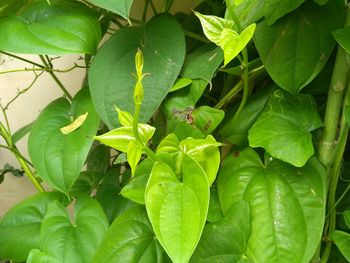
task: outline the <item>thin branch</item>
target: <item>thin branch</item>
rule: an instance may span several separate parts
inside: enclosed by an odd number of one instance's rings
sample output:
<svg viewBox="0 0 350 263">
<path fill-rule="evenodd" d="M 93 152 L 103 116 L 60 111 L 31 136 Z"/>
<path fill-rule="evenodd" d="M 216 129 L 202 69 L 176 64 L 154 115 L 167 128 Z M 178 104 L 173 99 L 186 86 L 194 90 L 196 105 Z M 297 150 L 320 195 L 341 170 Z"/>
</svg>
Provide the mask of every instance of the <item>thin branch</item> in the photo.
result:
<svg viewBox="0 0 350 263">
<path fill-rule="evenodd" d="M 4 51 L 0 51 L 0 53 L 2 53 L 3 54 L 17 59 L 28 63 L 41 68 L 45 68 L 44 66 L 35 62 L 24 58 L 10 53 Z"/>
<path fill-rule="evenodd" d="M 86 69 L 87 68 L 86 66 L 82 66 L 75 63 L 74 64 L 72 67 L 65 69 L 54 69 L 50 67 L 38 68 L 25 68 L 10 70 L 4 71 L 0 71 L 0 74 L 4 74 L 22 72 L 26 72 L 35 71 L 33 72 L 40 71 L 52 72 L 63 73 L 67 73 L 77 68 L 82 68 Z"/>
</svg>

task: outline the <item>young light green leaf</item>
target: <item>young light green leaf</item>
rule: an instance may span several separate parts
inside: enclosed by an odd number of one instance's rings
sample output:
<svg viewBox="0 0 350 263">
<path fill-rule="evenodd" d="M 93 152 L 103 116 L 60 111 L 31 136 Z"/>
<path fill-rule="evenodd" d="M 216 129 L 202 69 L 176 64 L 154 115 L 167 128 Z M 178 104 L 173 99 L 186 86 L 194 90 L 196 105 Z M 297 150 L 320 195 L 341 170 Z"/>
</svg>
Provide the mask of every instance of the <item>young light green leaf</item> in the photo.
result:
<svg viewBox="0 0 350 263">
<path fill-rule="evenodd" d="M 73 224 L 66 209 L 63 206 L 56 202 L 51 204 L 41 226 L 40 243 L 40 250 L 56 258 L 61 262 L 84 262 L 88 263 L 92 261 L 94 255 L 101 242 L 103 237 L 109 226 L 107 218 L 98 202 L 91 198 L 86 196 L 77 199 L 74 210 L 75 223 Z M 78 246 L 74 244 L 80 244 Z"/>
<path fill-rule="evenodd" d="M 322 69 L 326 63 L 336 44 L 331 34 L 331 32 L 342 27 L 344 22 L 344 1 L 340 0 L 329 1 L 325 6 L 320 6 L 310 1 L 305 2 L 302 6 L 289 15 L 282 18 L 277 22 L 271 26 L 267 25 L 265 21 L 258 24 L 254 38 L 255 45 L 267 72 L 278 86 L 292 93 L 297 93 L 314 79 Z M 288 3 L 294 1 L 284 1 Z M 304 21 L 307 17 L 307 23 Z"/>
<path fill-rule="evenodd" d="M 233 0 L 235 5 L 237 6 L 243 3 L 245 0 Z"/>
<path fill-rule="evenodd" d="M 117 218 L 113 223 L 107 232 L 92 262 L 95 263 L 130 262 L 157 263 L 169 262 L 166 254 L 159 244 L 153 232 L 152 227 L 149 221 L 144 207 L 140 206 L 137 206 L 130 209 Z"/>
<path fill-rule="evenodd" d="M 247 218 L 250 222 L 251 230 L 248 240 L 246 255 L 254 262 L 298 263 L 303 262 L 309 262 L 317 249 L 323 230 L 326 194 L 326 171 L 322 164 L 315 158 L 311 158 L 304 167 L 298 168 L 274 159 L 266 165 L 262 163 L 258 154 L 250 148 L 227 156 L 221 167 L 217 183 L 220 203 L 225 216 L 232 205 L 239 201 L 244 200 L 249 203 L 251 219 Z"/>
<path fill-rule="evenodd" d="M 178 78 L 173 86 L 169 92 L 173 92 L 183 88 L 191 84 L 192 82 L 192 80 L 188 78 Z"/>
<path fill-rule="evenodd" d="M 12 141 L 15 145 L 18 142 L 29 133 L 34 123 L 35 122 L 32 122 L 28 124 L 17 130 L 12 136 Z"/>
<path fill-rule="evenodd" d="M 350 53 L 350 39 L 349 41 L 350 35 L 350 26 L 344 28 L 342 28 L 332 32 L 333 35 L 336 40 L 345 50 L 349 55 Z"/>
<path fill-rule="evenodd" d="M 219 45 L 221 38 L 222 31 L 225 29 L 235 30 L 236 29 L 234 21 L 225 19 L 220 17 L 209 15 L 203 15 L 197 12 L 194 12 L 195 14 L 199 19 L 201 23 L 205 36 L 212 42 L 218 45 Z"/>
<path fill-rule="evenodd" d="M 282 90 L 276 90 L 271 97 L 264 110 L 253 125 L 249 131 L 248 139 L 251 147 L 262 147 L 272 156 L 294 165 L 301 168 L 313 154 L 314 150 L 311 132 L 316 129 L 323 126 L 313 96 L 306 94 L 292 95 Z"/>
<path fill-rule="evenodd" d="M 55 201 L 59 201 L 65 203 L 67 202 L 65 196 L 59 193 L 47 192 L 43 193 L 39 193 L 24 200 L 13 207 L 4 215 L 0 221 L 0 258 L 5 259 L 10 259 L 17 262 L 21 262 L 25 261 L 31 249 L 39 248 L 40 244 L 40 225 L 47 211 L 49 204 Z"/>
<path fill-rule="evenodd" d="M 256 26 L 255 22 L 245 29 L 239 34 L 231 29 L 229 29 L 225 28 L 221 33 L 218 45 L 221 47 L 224 52 L 224 66 L 225 66 L 233 59 L 239 54 L 252 38 L 254 34 Z"/>
<path fill-rule="evenodd" d="M 180 142 L 176 135 L 172 133 L 168 135 L 159 143 L 159 144 L 157 147 L 157 153 L 162 152 L 168 153 L 174 155 L 174 154 L 176 155 L 180 149 L 179 146 Z"/>
<path fill-rule="evenodd" d="M 129 14 L 133 1 L 134 0 L 89 0 L 89 2 L 93 3 L 93 4 L 113 12 L 119 15 L 128 20 L 129 20 Z"/>
<path fill-rule="evenodd" d="M 26 263 L 61 263 L 61 261 L 54 257 L 48 254 L 37 249 L 32 249 L 29 254 L 28 259 L 27 257 Z"/>
<path fill-rule="evenodd" d="M 125 126 L 113 130 L 106 133 L 98 136 L 94 136 L 94 139 L 99 141 L 106 145 L 125 153 L 128 151 L 128 146 L 130 141 L 135 139 L 133 130 L 133 126 Z M 155 132 L 155 128 L 147 124 L 138 124 L 140 138 L 144 144 L 147 144 Z"/>
<path fill-rule="evenodd" d="M 185 155 L 183 159 L 182 168 L 182 183 L 177 177 L 170 167 L 164 163 L 156 162 L 153 168 L 146 189 L 145 197 L 146 209 L 154 230 L 159 241 L 170 257 L 173 261 L 181 263 L 188 262 L 200 238 L 206 219 L 209 203 L 209 186 L 207 178 L 203 170 L 199 164 L 191 158 Z"/>
<path fill-rule="evenodd" d="M 345 232 L 336 230 L 332 235 L 332 238 L 338 248 L 342 254 L 347 260 L 348 261 L 350 261 L 350 234 L 349 234 Z"/>
<path fill-rule="evenodd" d="M 97 18 L 94 12 L 83 3 L 76 1 L 62 0 L 64 1 L 54 1 L 50 6 L 44 1 L 33 1 L 21 11 L 18 16 L 13 16 L 3 17 L 0 22 L 0 49 L 8 52 L 30 54 L 47 54 L 54 55 L 83 53 L 94 54 L 97 48 L 97 45 L 101 37 L 101 29 Z"/>
<path fill-rule="evenodd" d="M 142 154 L 142 146 L 139 142 L 134 139 L 131 139 L 128 145 L 127 152 L 127 160 L 131 168 L 132 176 L 134 176 L 136 167 L 141 158 Z"/>
<path fill-rule="evenodd" d="M 32 128 L 29 136 L 28 145 L 29 153 L 35 167 L 40 177 L 53 188 L 63 192 L 67 194 L 78 177 L 88 154 L 93 141 L 92 138 L 96 133 L 100 121 L 92 103 L 88 89 L 85 87 L 76 94 L 71 105 L 66 99 L 62 98 L 56 100 L 50 103 L 40 114 Z M 89 113 L 86 119 L 79 129 L 66 135 L 59 130 L 61 128 L 71 123 L 71 117 L 76 118 L 87 112 Z"/>
<path fill-rule="evenodd" d="M 207 135 L 212 133 L 219 125 L 222 121 L 224 119 L 225 113 L 223 110 L 216 109 L 208 106 L 201 106 L 197 108 L 192 112 L 193 122 L 203 133 Z"/>
<path fill-rule="evenodd" d="M 79 116 L 71 123 L 66 126 L 61 128 L 60 131 L 64 134 L 66 135 L 78 129 L 83 124 L 86 119 L 88 115 L 88 112 L 85 113 Z"/>
<path fill-rule="evenodd" d="M 133 126 L 133 117 L 129 112 L 125 111 L 123 111 L 116 106 L 115 107 L 116 112 L 117 110 L 118 115 L 118 119 L 119 123 L 123 126 Z"/>
</svg>

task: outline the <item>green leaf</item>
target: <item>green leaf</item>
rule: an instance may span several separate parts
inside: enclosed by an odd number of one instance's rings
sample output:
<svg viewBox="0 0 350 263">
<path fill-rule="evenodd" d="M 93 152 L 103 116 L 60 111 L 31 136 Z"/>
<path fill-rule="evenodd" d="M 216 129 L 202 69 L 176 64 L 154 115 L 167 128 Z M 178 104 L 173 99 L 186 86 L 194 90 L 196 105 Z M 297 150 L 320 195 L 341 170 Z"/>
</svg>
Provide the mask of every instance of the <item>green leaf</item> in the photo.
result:
<svg viewBox="0 0 350 263">
<path fill-rule="evenodd" d="M 238 262 L 243 263 L 254 262 L 245 257 L 248 239 L 250 232 L 250 212 L 248 204 L 243 201 L 239 201 L 230 208 L 222 219 L 217 222 L 208 224 L 205 227 L 200 241 L 190 262 L 224 262 L 231 263 Z"/>
<path fill-rule="evenodd" d="M 64 0 L 52 0 L 50 5 L 44 0 L 35 1 L 20 12 L 18 16 L 1 17 L 0 22 L 0 49 L 6 51 L 15 53 L 60 55 L 65 54 L 85 53 L 94 54 L 97 48 L 97 45 L 101 37 L 101 30 L 96 16 L 88 7 L 80 2 Z"/>
<path fill-rule="evenodd" d="M 26 263 L 62 263 L 58 259 L 48 254 L 37 249 L 32 249 L 29 254 L 28 259 L 27 257 Z"/>
<path fill-rule="evenodd" d="M 327 0 L 315 0 L 313 1 L 319 5 L 324 5 L 329 1 Z"/>
<path fill-rule="evenodd" d="M 25 7 L 28 2 L 28 0 L 3 0 L 1 1 L 0 2 L 0 17 L 2 17 L 14 15 L 22 8 Z"/>
<path fill-rule="evenodd" d="M 232 0 L 225 0 L 227 7 L 225 18 L 233 20 L 236 16 L 240 23 L 242 28 L 245 28 L 261 19 L 264 15 L 264 1 L 266 0 L 244 0 L 240 5 L 236 6 Z"/>
<path fill-rule="evenodd" d="M 344 112 L 345 120 L 348 126 L 350 126 L 350 107 L 349 105 L 345 105 L 345 110 Z"/>
<path fill-rule="evenodd" d="M 85 161 L 92 143 L 92 138 L 96 133 L 99 123 L 99 119 L 94 108 L 87 88 L 84 88 L 75 96 L 71 106 L 66 98 L 61 98 L 50 103 L 40 114 L 32 128 L 29 137 L 28 147 L 31 158 L 39 176 L 53 188 L 63 192 L 67 194 L 78 177 Z M 89 113 L 87 119 L 80 128 L 73 132 L 66 135 L 61 133 L 60 128 L 67 126 L 71 121 L 82 114 L 87 112 Z"/>
<path fill-rule="evenodd" d="M 110 148 L 107 147 L 103 145 L 99 144 L 99 145 L 93 147 L 90 151 L 87 158 L 87 171 L 92 172 L 99 174 L 105 174 L 109 168 L 110 164 Z"/>
<path fill-rule="evenodd" d="M 128 151 L 128 146 L 130 141 L 135 140 L 133 128 L 132 126 L 126 126 L 117 128 L 102 135 L 94 136 L 94 139 L 99 141 L 106 145 L 125 153 Z M 144 144 L 147 144 L 155 132 L 155 128 L 147 124 L 138 124 L 139 134 L 140 138 Z"/>
<path fill-rule="evenodd" d="M 183 88 L 191 84 L 192 82 L 193 81 L 189 78 L 178 78 L 173 86 L 169 92 L 173 92 Z"/>
<path fill-rule="evenodd" d="M 142 146 L 139 142 L 135 140 L 131 140 L 128 145 L 127 152 L 127 159 L 130 166 L 132 172 L 132 176 L 134 176 L 135 170 L 137 165 L 141 158 L 142 154 Z"/>
<path fill-rule="evenodd" d="M 28 124 L 17 130 L 12 136 L 12 141 L 15 145 L 18 142 L 29 133 L 34 123 L 35 122 L 32 122 Z"/>
<path fill-rule="evenodd" d="M 343 215 L 346 226 L 350 229 L 350 210 L 347 210 L 343 212 Z"/>
<path fill-rule="evenodd" d="M 237 6 L 243 3 L 245 0 L 233 0 L 234 4 Z"/>
<path fill-rule="evenodd" d="M 349 41 L 350 35 L 350 26 L 348 27 L 342 28 L 337 30 L 333 32 L 332 33 L 337 42 L 344 48 L 346 52 L 350 54 L 350 39 Z"/>
<path fill-rule="evenodd" d="M 299 167 L 303 166 L 314 153 L 311 131 L 323 126 L 313 96 L 306 94 L 292 95 L 282 90 L 276 90 L 271 97 L 264 110 L 249 131 L 249 143 L 251 147 L 262 147 L 272 156 Z"/>
<path fill-rule="evenodd" d="M 332 52 L 335 45 L 335 41 L 332 37 L 331 32 L 338 28 L 342 27 L 344 19 L 344 1 L 340 0 L 329 1 L 327 5 L 320 6 L 308 1 L 297 10 L 281 19 L 273 25 L 269 26 L 264 22 L 259 23 L 256 30 L 254 40 L 259 54 L 267 71 L 273 80 L 282 88 L 292 93 L 297 93 L 315 78 L 326 63 L 328 58 Z"/>
<path fill-rule="evenodd" d="M 219 202 L 217 188 L 215 187 L 211 187 L 210 192 L 210 200 L 207 218 L 207 221 L 211 223 L 216 222 L 223 218 L 223 215 L 221 207 Z"/>
<path fill-rule="evenodd" d="M 88 0 L 95 5 L 113 12 L 119 15 L 128 20 L 129 18 L 129 14 L 133 1 L 134 0 Z"/>
<path fill-rule="evenodd" d="M 280 18 L 291 12 L 300 6 L 306 0 L 294 0 L 290 1 L 282 0 L 265 0 L 265 4 L 264 8 L 265 14 L 265 19 L 267 24 L 270 25 L 274 23 Z"/>
<path fill-rule="evenodd" d="M 332 238 L 338 248 L 342 254 L 347 260 L 348 261 L 350 261 L 350 234 L 349 234 L 345 232 L 336 230 L 332 235 Z"/>
<path fill-rule="evenodd" d="M 248 131 L 254 123 L 264 108 L 272 92 L 272 88 L 268 88 L 254 94 L 248 97 L 247 102 L 245 106 L 238 116 L 234 117 L 237 110 L 239 106 L 240 102 L 235 104 L 229 111 L 226 116 L 219 130 L 219 134 L 225 139 L 235 145 L 248 145 Z"/>
<path fill-rule="evenodd" d="M 72 223 L 67 211 L 62 205 L 56 202 L 53 203 L 49 206 L 48 211 L 42 223 L 41 229 L 40 244 L 41 251 L 42 251 L 56 258 L 61 262 L 84 262 L 88 263 L 92 261 L 94 255 L 101 242 L 103 237 L 109 226 L 107 218 L 102 209 L 97 201 L 89 197 L 83 197 L 77 199 L 74 210 L 74 216 L 75 222 Z"/>
<path fill-rule="evenodd" d="M 219 66 L 223 60 L 223 54 L 222 50 L 218 47 L 216 47 L 212 45 L 205 45 L 200 47 L 188 56 L 186 58 L 181 72 L 181 76 L 186 78 L 195 79 L 201 79 L 206 81 L 210 83 L 212 79 L 214 74 Z"/>
<path fill-rule="evenodd" d="M 123 111 L 117 107 L 115 107 L 116 112 L 117 110 L 118 115 L 118 119 L 119 123 L 123 126 L 133 126 L 133 117 L 129 112 Z"/>
<path fill-rule="evenodd" d="M 147 263 L 151 262 L 158 263 L 164 262 L 167 257 L 157 240 L 153 232 L 152 227 L 148 219 L 147 214 L 144 208 L 140 206 L 136 206 L 127 211 L 115 220 L 107 232 L 94 258 L 93 263 L 100 263 L 125 262 L 126 259 L 129 262 L 134 262 Z"/>
<path fill-rule="evenodd" d="M 223 119 L 225 115 L 224 111 L 207 106 L 201 106 L 197 108 L 192 112 L 193 122 L 203 133 L 207 135 L 212 133 L 219 125 Z"/>
<path fill-rule="evenodd" d="M 0 258 L 5 259 L 10 259 L 19 262 L 25 261 L 31 249 L 35 248 L 39 248 L 40 242 L 40 227 L 46 213 L 49 204 L 55 201 L 65 202 L 67 201 L 64 196 L 58 193 L 52 193 L 49 192 L 45 193 L 40 193 L 28 198 L 11 208 L 3 217 L 0 222 Z"/>
<path fill-rule="evenodd" d="M 120 195 L 120 187 L 119 182 L 120 174 L 118 169 L 112 168 L 114 169 L 109 170 L 105 177 L 103 179 L 98 189 L 95 197 L 102 207 L 110 223 L 112 223 L 114 219 L 127 210 L 136 204 L 132 202 Z"/>
<path fill-rule="evenodd" d="M 230 154 L 224 161 L 221 167 L 217 182 L 219 199 L 225 216 L 233 204 L 242 200 L 248 202 L 251 214 L 250 224 L 252 229 L 248 241 L 246 255 L 255 262 L 292 263 L 309 262 L 315 253 L 322 235 L 325 214 L 326 180 L 326 173 L 324 168 L 316 158 L 311 158 L 304 167 L 298 168 L 274 159 L 266 165 L 262 164 L 259 155 L 253 150 L 248 148 L 243 151 Z"/>
<path fill-rule="evenodd" d="M 209 187 L 207 178 L 203 170 L 198 163 L 191 158 L 185 155 L 183 159 L 182 168 L 182 183 L 177 177 L 171 168 L 164 163 L 158 162 L 154 165 L 146 188 L 145 199 L 147 212 L 155 233 L 159 241 L 173 262 L 188 262 L 200 238 L 206 219 L 209 203 Z"/>
<path fill-rule="evenodd" d="M 134 107 L 133 98 L 133 89 L 135 85 L 135 80 L 130 74 L 135 71 L 134 59 L 137 49 L 140 48 L 144 56 L 144 66 L 143 71 L 151 75 L 143 79 L 144 92 L 145 96 L 141 107 L 140 118 L 140 122 L 147 122 L 159 106 L 162 101 L 175 82 L 181 69 L 185 55 L 185 40 L 183 31 L 180 24 L 170 15 L 163 14 L 153 18 L 147 24 L 144 30 L 136 27 L 121 29 L 111 37 L 97 53 L 93 60 L 90 70 L 89 80 L 91 93 L 96 109 L 103 121 L 107 124 L 110 129 L 117 127 L 118 125 L 113 105 L 117 105 L 122 109 L 128 112 L 133 112 Z"/>
<path fill-rule="evenodd" d="M 197 12 L 194 12 L 195 14 L 199 19 L 201 23 L 205 36 L 212 42 L 218 45 L 219 44 L 221 39 L 221 35 L 224 29 L 226 29 L 235 30 L 236 28 L 234 21 L 211 15 L 203 15 Z"/>
<path fill-rule="evenodd" d="M 242 31 L 240 34 L 230 29 L 225 29 L 222 31 L 220 40 L 218 45 L 221 47 L 224 53 L 224 66 L 225 66 L 240 53 L 252 38 L 254 34 L 256 26 L 255 22 Z"/>
<path fill-rule="evenodd" d="M 147 158 L 138 165 L 135 172 L 135 176 L 124 186 L 120 193 L 123 196 L 135 202 L 140 204 L 144 204 L 145 202 L 144 198 L 145 194 L 145 191 L 149 176 L 152 170 L 154 163 L 150 158 Z"/>
<path fill-rule="evenodd" d="M 90 195 L 91 193 L 96 187 L 99 181 L 100 181 L 104 174 L 99 173 L 90 171 L 84 171 L 82 172 L 81 172 L 78 178 L 73 186 L 70 191 L 70 195 L 76 197 L 78 197 L 86 195 Z"/>
</svg>

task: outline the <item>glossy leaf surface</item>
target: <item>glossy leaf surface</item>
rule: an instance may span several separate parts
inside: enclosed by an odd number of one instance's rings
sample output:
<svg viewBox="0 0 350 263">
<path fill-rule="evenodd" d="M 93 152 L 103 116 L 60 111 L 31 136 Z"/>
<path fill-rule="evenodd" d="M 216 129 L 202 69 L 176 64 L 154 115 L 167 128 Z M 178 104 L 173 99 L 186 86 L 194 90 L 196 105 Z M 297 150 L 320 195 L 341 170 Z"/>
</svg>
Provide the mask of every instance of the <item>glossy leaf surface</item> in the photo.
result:
<svg viewBox="0 0 350 263">
<path fill-rule="evenodd" d="M 153 114 L 173 85 L 181 69 L 185 55 L 185 44 L 183 31 L 176 19 L 168 15 L 163 14 L 155 17 L 147 24 L 144 30 L 141 28 L 127 28 L 120 30 L 111 37 L 99 51 L 93 60 L 90 71 L 89 83 L 93 101 L 97 111 L 105 123 L 111 128 L 117 127 L 118 123 L 115 114 L 114 105 L 116 105 L 125 111 L 132 112 L 134 108 L 133 97 L 133 91 L 135 84 L 135 80 L 131 75 L 135 70 L 134 57 L 138 48 L 140 48 L 144 56 L 144 65 L 143 72 L 150 73 L 150 76 L 145 77 L 143 81 L 145 96 L 141 108 L 140 122 L 147 122 Z"/>
<path fill-rule="evenodd" d="M 164 251 L 156 239 L 144 207 L 138 206 L 132 208 L 117 218 L 113 223 L 107 232 L 93 260 L 94 263 L 101 263 L 126 262 L 140 262 L 145 263 L 152 262 L 157 263 L 166 262 L 167 257 Z"/>
<path fill-rule="evenodd" d="M 274 24 L 273 23 L 277 20 L 282 17 L 299 7 L 306 0 L 295 0 L 291 1 L 281 0 L 264 0 L 265 2 L 264 10 L 265 12 L 265 19 L 268 25 Z"/>
<path fill-rule="evenodd" d="M 255 34 L 254 41 L 260 56 L 267 71 L 273 80 L 282 88 L 292 93 L 297 93 L 304 87 L 314 79 L 324 66 L 334 47 L 335 42 L 331 34 L 332 31 L 343 26 L 344 12 L 344 1 L 340 0 L 329 1 L 325 6 L 320 6 L 309 1 L 304 4 L 297 10 L 281 19 L 271 26 L 267 25 L 265 21 L 258 24 Z M 285 1 L 289 3 L 294 1 Z"/>
<path fill-rule="evenodd" d="M 101 242 L 104 235 L 107 230 L 109 225 L 105 214 L 97 201 L 89 197 L 82 197 L 77 200 L 74 210 L 74 215 L 75 221 L 72 223 L 67 211 L 63 206 L 56 202 L 51 204 L 41 226 L 40 249 L 44 252 L 56 258 L 61 262 L 84 262 L 88 263 L 92 261 L 94 255 Z"/>
<path fill-rule="evenodd" d="M 243 151 L 229 155 L 225 160 L 219 173 L 218 186 L 219 199 L 225 216 L 233 204 L 244 199 L 249 204 L 251 217 L 250 221 L 251 230 L 247 246 L 246 255 L 255 262 L 288 263 L 309 262 L 318 247 L 323 228 L 325 205 L 325 170 L 317 159 L 313 158 L 302 168 L 297 168 L 277 160 L 273 160 L 267 166 L 263 165 L 257 153 L 248 147 Z"/>
<path fill-rule="evenodd" d="M 94 54 L 97 48 L 97 45 L 101 37 L 101 30 L 96 16 L 88 7 L 80 2 L 64 0 L 51 0 L 49 5 L 45 0 L 34 1 L 34 2 L 21 11 L 18 16 L 14 16 L 4 17 L 0 19 L 0 32 L 1 36 L 0 43 L 0 49 L 6 51 L 15 53 L 36 54 L 44 54 L 57 55 L 66 54 L 85 53 Z"/>
<path fill-rule="evenodd" d="M 159 241 L 167 252 L 173 262 L 188 262 L 200 238 L 206 219 L 209 203 L 209 186 L 207 178 L 203 170 L 198 163 L 185 155 L 182 164 L 182 183 L 177 177 L 171 168 L 166 164 L 159 162 L 155 163 L 149 180 L 146 188 L 145 199 L 147 212 L 155 233 Z"/>
<path fill-rule="evenodd" d="M 29 153 L 40 177 L 52 187 L 62 192 L 67 193 L 77 179 L 83 166 L 92 143 L 92 137 L 96 133 L 99 123 L 99 119 L 93 105 L 87 88 L 83 88 L 74 98 L 72 105 L 66 99 L 62 98 L 56 100 L 50 103 L 41 113 L 37 119 L 31 130 L 28 143 Z M 86 112 L 89 113 L 87 118 L 80 128 L 73 132 L 66 135 L 61 133 L 60 128 L 67 126 L 75 118 Z"/>
<path fill-rule="evenodd" d="M 322 126 L 322 122 L 318 113 L 315 102 L 312 96 L 306 94 L 292 95 L 282 90 L 276 90 L 271 97 L 264 110 L 249 131 L 249 143 L 251 147 L 263 147 L 272 156 L 299 167 L 303 166 L 314 153 L 311 131 L 312 131 Z"/>
<path fill-rule="evenodd" d="M 18 262 L 25 261 L 31 249 L 40 247 L 40 227 L 48 208 L 49 204 L 55 201 L 66 202 L 65 197 L 58 193 L 39 193 L 25 200 L 11 208 L 0 220 L 0 257 L 3 259 L 11 259 Z"/>
<path fill-rule="evenodd" d="M 89 0 L 89 2 L 93 3 L 93 4 L 106 9 L 115 13 L 121 16 L 126 19 L 129 19 L 129 14 L 133 1 L 134 0 Z"/>
<path fill-rule="evenodd" d="M 338 248 L 344 257 L 349 261 L 350 261 L 350 234 L 349 234 L 345 232 L 336 230 L 332 235 L 332 238 Z"/>
<path fill-rule="evenodd" d="M 346 28 L 339 29 L 333 32 L 333 35 L 336 40 L 346 51 L 346 52 L 350 54 L 350 27 L 346 27 Z"/>
</svg>

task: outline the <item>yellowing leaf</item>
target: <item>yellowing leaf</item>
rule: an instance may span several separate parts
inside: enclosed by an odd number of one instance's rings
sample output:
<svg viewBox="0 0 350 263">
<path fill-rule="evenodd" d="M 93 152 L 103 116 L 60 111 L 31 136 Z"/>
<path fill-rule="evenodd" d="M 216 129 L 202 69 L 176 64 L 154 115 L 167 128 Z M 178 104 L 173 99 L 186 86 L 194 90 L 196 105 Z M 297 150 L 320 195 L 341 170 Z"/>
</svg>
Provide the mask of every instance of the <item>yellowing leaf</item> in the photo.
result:
<svg viewBox="0 0 350 263">
<path fill-rule="evenodd" d="M 64 134 L 69 134 L 74 131 L 78 129 L 78 128 L 82 126 L 82 125 L 86 119 L 88 115 L 88 112 L 85 112 L 87 113 L 81 115 L 76 118 L 73 122 L 66 126 L 61 128 L 60 131 Z"/>
</svg>

